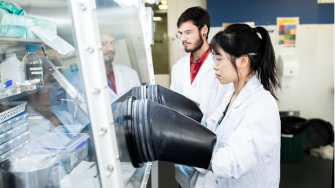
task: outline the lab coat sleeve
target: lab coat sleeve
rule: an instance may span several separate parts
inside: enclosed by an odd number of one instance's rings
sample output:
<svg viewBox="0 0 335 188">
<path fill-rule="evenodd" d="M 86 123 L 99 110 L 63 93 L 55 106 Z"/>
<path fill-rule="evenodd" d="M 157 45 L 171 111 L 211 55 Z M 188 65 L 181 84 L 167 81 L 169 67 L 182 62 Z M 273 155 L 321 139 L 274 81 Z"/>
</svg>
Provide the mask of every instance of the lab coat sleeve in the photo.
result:
<svg viewBox="0 0 335 188">
<path fill-rule="evenodd" d="M 206 169 L 200 168 L 195 167 L 195 169 L 199 172 L 203 174 L 210 172 L 210 171 Z"/>
<path fill-rule="evenodd" d="M 273 158 L 270 151 L 280 142 L 280 123 L 278 111 L 276 104 L 273 102 L 269 104 L 261 100 L 257 100 L 257 102 L 247 104 L 248 107 L 245 107 L 239 111 L 241 115 L 239 115 L 237 119 L 229 122 L 238 124 L 237 128 L 233 131 L 227 140 L 219 140 L 224 144 L 214 150 L 212 158 L 212 169 L 216 179 L 231 178 L 237 179 L 245 174 L 256 166 L 258 160 L 260 160 L 266 154 Z M 231 109 L 235 111 L 240 109 Z M 218 137 L 220 133 L 217 133 Z M 229 126 L 228 124 L 224 126 Z"/>
</svg>

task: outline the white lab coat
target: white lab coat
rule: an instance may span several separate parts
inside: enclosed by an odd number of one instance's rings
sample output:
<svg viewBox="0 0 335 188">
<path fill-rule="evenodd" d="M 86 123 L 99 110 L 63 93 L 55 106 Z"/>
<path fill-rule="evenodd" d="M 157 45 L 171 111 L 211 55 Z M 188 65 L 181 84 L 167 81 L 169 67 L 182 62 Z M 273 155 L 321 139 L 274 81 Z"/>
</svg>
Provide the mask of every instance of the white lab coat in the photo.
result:
<svg viewBox="0 0 335 188">
<path fill-rule="evenodd" d="M 171 84 L 170 89 L 179 93 L 199 103 L 204 116 L 201 122 L 205 122 L 208 117 L 214 113 L 216 108 L 220 105 L 229 85 L 222 85 L 216 77 L 215 72 L 212 68 L 214 62 L 209 54 L 199 71 L 192 84 L 191 85 L 190 78 L 190 53 L 177 61 L 177 63 L 173 66 L 171 74 Z M 212 172 L 203 169 L 197 168 L 194 174 L 189 177 L 187 177 L 176 170 L 175 173 L 177 182 L 184 188 L 214 188 L 214 177 Z"/>
<path fill-rule="evenodd" d="M 207 123 L 207 127 L 217 135 L 217 141 L 213 152 L 212 161 L 212 169 L 216 180 L 215 187 L 226 188 L 278 188 L 280 179 L 280 134 L 281 134 L 279 113 L 276 101 L 270 93 L 264 89 L 257 77 L 253 76 L 242 89 L 230 108 L 219 126 L 212 121 L 219 119 L 229 102 L 234 92 L 233 84 L 231 85 L 220 106 Z"/>
<path fill-rule="evenodd" d="M 115 102 L 116 100 L 124 94 L 126 93 L 134 87 L 140 86 L 141 85 L 140 82 L 137 72 L 133 69 L 125 65 L 117 64 L 113 63 L 114 74 L 116 83 L 117 93 L 117 94 L 111 89 L 109 87 L 109 94 L 111 103 Z"/>
<path fill-rule="evenodd" d="M 140 83 L 139 78 L 137 72 L 133 69 L 127 66 L 120 64 L 113 63 L 113 67 L 116 84 L 117 94 L 110 88 L 108 86 L 108 90 L 111 104 L 117 100 L 117 99 L 130 90 L 134 87 L 140 86 Z M 79 84 L 79 85 L 78 89 L 81 94 L 85 93 L 84 89 L 82 86 L 82 81 L 78 72 L 78 74 L 74 75 L 69 81 L 75 88 L 77 83 Z M 81 124 L 86 125 L 90 122 L 88 117 L 78 106 L 78 110 L 76 114 L 76 120 L 81 123 Z M 71 102 L 67 102 L 69 111 L 72 115 L 73 114 L 75 107 L 73 103 Z M 66 97 L 67 99 L 71 99 L 71 98 L 66 92 Z M 106 78 L 107 80 L 107 75 Z"/>
</svg>

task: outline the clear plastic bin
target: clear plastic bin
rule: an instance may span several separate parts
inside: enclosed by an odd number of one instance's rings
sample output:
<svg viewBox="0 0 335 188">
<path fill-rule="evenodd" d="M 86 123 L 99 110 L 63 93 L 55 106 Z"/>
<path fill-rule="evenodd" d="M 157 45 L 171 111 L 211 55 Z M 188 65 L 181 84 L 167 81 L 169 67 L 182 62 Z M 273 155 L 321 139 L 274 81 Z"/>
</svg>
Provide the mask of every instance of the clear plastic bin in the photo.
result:
<svg viewBox="0 0 335 188">
<path fill-rule="evenodd" d="M 73 134 L 69 133 L 48 133 L 35 140 L 26 146 L 28 148 L 41 148 L 45 149 L 54 150 L 60 155 L 61 161 L 67 173 L 70 173 L 74 167 L 76 167 L 83 159 L 87 157 L 88 153 L 87 142 L 89 137 L 88 134 L 84 133 Z"/>
<path fill-rule="evenodd" d="M 0 136 L 0 144 L 3 144 L 4 142 L 4 136 L 6 135 L 2 134 Z"/>
<path fill-rule="evenodd" d="M 12 128 L 11 123 L 11 121 L 5 121 L 7 122 L 0 123 L 0 133 L 3 133 L 11 129 Z"/>
<path fill-rule="evenodd" d="M 6 130 L 7 131 L 9 130 L 12 129 L 12 122 L 10 119 L 9 122 L 8 120 L 6 124 L 5 122 Z"/>
<path fill-rule="evenodd" d="M 23 113 L 21 114 L 20 114 L 11 119 L 12 123 L 12 128 L 16 127 L 26 122 L 27 122 L 27 113 Z"/>
<path fill-rule="evenodd" d="M 14 148 L 15 153 L 16 152 L 21 149 L 30 142 L 30 139 L 29 139 L 25 141 L 19 145 Z"/>
<path fill-rule="evenodd" d="M 79 144 L 79 145 L 67 150 L 64 150 L 60 152 L 61 160 L 67 173 L 70 173 L 74 167 L 75 168 L 84 158 L 86 158 L 88 154 L 87 140 L 86 140 Z"/>
<path fill-rule="evenodd" d="M 13 137 L 17 137 L 15 136 L 19 135 L 24 132 L 28 130 L 28 123 L 25 123 L 21 125 L 17 127 L 16 127 L 12 130 L 13 132 Z"/>
<path fill-rule="evenodd" d="M 6 152 L 14 148 L 14 142 L 15 141 L 11 140 L 9 141 L 4 144 L 5 149 L 5 153 Z"/>
<path fill-rule="evenodd" d="M 0 123 L 0 134 L 3 133 L 4 133 L 11 129 L 21 125 L 27 122 L 28 115 L 26 114 L 28 113 L 23 112 L 4 122 Z"/>
<path fill-rule="evenodd" d="M 2 161 L 6 159 L 6 154 L 2 154 L 1 156 L 0 154 L 0 161 Z"/>
<path fill-rule="evenodd" d="M 4 152 L 5 154 L 5 146 L 4 145 L 0 145 L 0 154 L 1 156 Z"/>
<path fill-rule="evenodd" d="M 22 143 L 23 142 L 29 139 L 29 131 L 26 131 L 26 132 L 18 136 L 13 139 L 14 144 L 13 147 L 15 147 Z"/>
<path fill-rule="evenodd" d="M 5 135 L 4 138 L 4 142 L 6 142 L 11 139 L 13 138 L 13 131 L 11 130 L 8 131 L 3 134 Z"/>
<path fill-rule="evenodd" d="M 20 150 L 21 149 L 31 141 L 29 139 L 19 145 L 11 149 L 6 151 L 5 145 L 1 145 L 0 148 L 0 162 L 9 157 L 14 153 Z M 8 148 L 12 147 L 9 144 Z"/>
<path fill-rule="evenodd" d="M 6 131 L 6 125 L 2 123 L 0 125 L 0 134 Z"/>
</svg>

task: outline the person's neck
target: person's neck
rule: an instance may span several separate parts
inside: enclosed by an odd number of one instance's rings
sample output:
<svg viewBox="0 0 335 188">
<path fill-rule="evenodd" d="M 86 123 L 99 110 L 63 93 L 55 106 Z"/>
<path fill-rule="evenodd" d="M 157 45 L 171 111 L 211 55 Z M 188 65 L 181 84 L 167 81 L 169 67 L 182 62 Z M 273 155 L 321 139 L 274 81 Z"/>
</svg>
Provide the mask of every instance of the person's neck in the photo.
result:
<svg viewBox="0 0 335 188">
<path fill-rule="evenodd" d="M 110 72 L 112 65 L 112 63 L 105 63 L 106 74 L 107 76 Z"/>
<path fill-rule="evenodd" d="M 196 51 L 192 52 L 193 57 L 192 61 L 193 60 L 194 62 L 204 55 L 204 53 L 208 50 L 209 46 L 208 42 L 205 40 L 204 41 L 204 42 L 200 49 L 199 49 Z"/>
<path fill-rule="evenodd" d="M 237 80 L 233 82 L 234 84 L 234 86 L 235 94 L 233 95 L 237 96 L 248 81 L 252 78 L 255 73 L 252 73 L 249 75 L 242 76 L 242 78 L 238 79 Z"/>
</svg>

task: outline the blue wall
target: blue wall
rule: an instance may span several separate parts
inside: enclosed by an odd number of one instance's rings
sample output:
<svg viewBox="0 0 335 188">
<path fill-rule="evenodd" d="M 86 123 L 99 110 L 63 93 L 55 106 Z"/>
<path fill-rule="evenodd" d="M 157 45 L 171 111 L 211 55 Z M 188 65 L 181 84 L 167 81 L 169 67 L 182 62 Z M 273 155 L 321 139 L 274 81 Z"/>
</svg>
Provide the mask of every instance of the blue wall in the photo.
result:
<svg viewBox="0 0 335 188">
<path fill-rule="evenodd" d="M 218 27 L 222 26 L 222 23 L 233 22 L 254 22 L 258 25 L 276 25 L 276 17 L 300 17 L 300 24 L 334 24 L 334 3 L 320 4 L 317 3 L 317 0 L 207 0 L 207 9 L 209 13 L 212 27 Z"/>
</svg>

